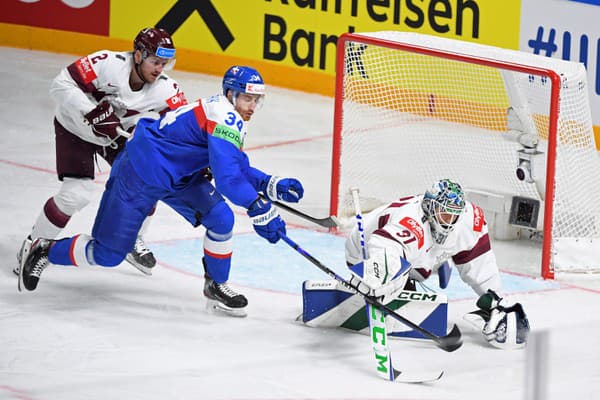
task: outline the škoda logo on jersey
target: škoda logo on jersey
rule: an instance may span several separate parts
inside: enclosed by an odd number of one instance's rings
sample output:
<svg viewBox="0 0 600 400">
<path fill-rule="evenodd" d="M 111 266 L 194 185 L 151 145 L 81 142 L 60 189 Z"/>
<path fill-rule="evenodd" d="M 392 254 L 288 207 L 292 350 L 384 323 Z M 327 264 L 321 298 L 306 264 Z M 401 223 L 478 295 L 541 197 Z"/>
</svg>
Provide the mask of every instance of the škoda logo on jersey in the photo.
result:
<svg viewBox="0 0 600 400">
<path fill-rule="evenodd" d="M 212 133 L 213 136 L 226 140 L 235 145 L 238 149 L 242 149 L 242 140 L 240 136 L 240 133 L 228 127 L 223 125 L 217 124 L 214 129 Z"/>
<path fill-rule="evenodd" d="M 398 223 L 408 229 L 414 235 L 417 240 L 418 248 L 422 247 L 424 243 L 424 231 L 422 226 L 415 220 L 409 217 L 405 217 Z"/>
<path fill-rule="evenodd" d="M 91 82 L 97 78 L 97 76 L 91 65 L 91 63 L 88 57 L 83 57 L 75 62 L 77 69 L 85 84 L 87 84 Z"/>
</svg>

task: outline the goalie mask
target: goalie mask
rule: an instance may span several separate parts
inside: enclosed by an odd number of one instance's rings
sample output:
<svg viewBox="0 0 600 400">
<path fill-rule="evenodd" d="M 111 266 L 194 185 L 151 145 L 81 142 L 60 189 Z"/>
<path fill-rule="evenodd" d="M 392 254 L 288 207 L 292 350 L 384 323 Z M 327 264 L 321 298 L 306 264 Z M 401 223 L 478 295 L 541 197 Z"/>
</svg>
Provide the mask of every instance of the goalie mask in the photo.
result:
<svg viewBox="0 0 600 400">
<path fill-rule="evenodd" d="M 464 194 L 461 185 L 448 179 L 442 179 L 434 184 L 430 189 L 425 192 L 422 203 L 422 208 L 426 219 L 429 223 L 434 241 L 438 244 L 443 244 L 449 234 L 453 229 L 460 216 L 464 212 L 465 206 Z"/>
</svg>

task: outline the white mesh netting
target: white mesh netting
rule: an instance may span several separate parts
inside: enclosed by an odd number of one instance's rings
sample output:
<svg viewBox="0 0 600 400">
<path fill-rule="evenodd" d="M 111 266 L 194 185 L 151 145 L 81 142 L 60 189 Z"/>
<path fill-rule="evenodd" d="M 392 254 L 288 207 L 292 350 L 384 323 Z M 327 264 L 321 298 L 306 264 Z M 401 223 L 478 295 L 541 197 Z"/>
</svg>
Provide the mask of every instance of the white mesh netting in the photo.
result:
<svg viewBox="0 0 600 400">
<path fill-rule="evenodd" d="M 333 162 L 339 169 L 338 195 L 338 207 L 331 212 L 343 218 L 354 214 L 349 188 L 360 187 L 361 201 L 365 211 L 401 196 L 421 193 L 436 180 L 445 177 L 457 180 L 468 190 L 478 190 L 505 195 L 517 195 L 544 201 L 546 179 L 550 115 L 551 81 L 548 77 L 501 69 L 502 65 L 519 65 L 550 69 L 562 78 L 558 120 L 558 140 L 555 159 L 554 214 L 551 222 L 553 242 L 589 241 L 594 249 L 600 251 L 600 204 L 600 164 L 593 134 L 584 65 L 515 51 L 413 33 L 395 32 L 376 32 L 350 35 L 351 40 L 345 42 L 342 106 L 336 113 L 341 112 L 341 129 L 337 133 L 340 159 Z M 532 168 L 536 183 L 528 183 L 517 179 L 515 172 L 520 144 L 506 139 L 508 106 L 518 109 L 523 119 L 523 129 L 535 133 L 539 141 L 538 149 L 542 154 L 535 157 Z M 595 266 L 581 265 L 570 257 L 565 262 L 554 256 L 555 268 L 566 270 L 588 270 Z M 413 51 L 410 46 L 440 50 L 451 55 L 461 55 L 459 60 Z M 478 60 L 493 60 L 494 66 L 481 65 Z M 384 40 L 381 44 L 373 43 L 372 38 Z"/>
</svg>

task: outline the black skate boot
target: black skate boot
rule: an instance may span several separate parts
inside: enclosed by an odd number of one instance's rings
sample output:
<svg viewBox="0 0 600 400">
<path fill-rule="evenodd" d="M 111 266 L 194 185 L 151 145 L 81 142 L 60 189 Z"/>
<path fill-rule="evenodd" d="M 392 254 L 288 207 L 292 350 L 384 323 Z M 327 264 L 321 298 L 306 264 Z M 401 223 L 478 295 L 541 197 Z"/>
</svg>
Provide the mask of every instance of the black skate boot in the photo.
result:
<svg viewBox="0 0 600 400">
<path fill-rule="evenodd" d="M 127 261 L 132 265 L 143 273 L 147 275 L 152 275 L 152 269 L 156 264 L 156 260 L 151 250 L 147 248 L 143 240 L 142 236 L 138 236 L 135 243 L 134 248 L 126 257 L 126 261 Z"/>
<path fill-rule="evenodd" d="M 248 303 L 247 298 L 243 295 L 235 292 L 228 286 L 227 282 L 221 283 L 216 283 L 206 272 L 204 278 L 205 280 L 203 293 L 207 300 L 207 308 L 212 311 L 219 311 L 224 314 L 239 317 L 244 317 L 247 315 L 245 309 Z"/>
<path fill-rule="evenodd" d="M 27 290 L 32 291 L 36 289 L 38 282 L 43 271 L 47 266 L 49 262 L 48 259 L 48 255 L 50 247 L 53 242 L 54 241 L 41 238 L 34 240 L 29 253 L 27 257 L 23 263 L 19 273 L 19 283 L 18 288 L 20 292 L 23 285 Z"/>
<path fill-rule="evenodd" d="M 30 251 L 32 243 L 32 239 L 29 235 L 23 242 L 21 247 L 16 256 L 18 264 L 13 270 L 13 273 L 18 276 L 23 262 L 27 257 Z"/>
</svg>

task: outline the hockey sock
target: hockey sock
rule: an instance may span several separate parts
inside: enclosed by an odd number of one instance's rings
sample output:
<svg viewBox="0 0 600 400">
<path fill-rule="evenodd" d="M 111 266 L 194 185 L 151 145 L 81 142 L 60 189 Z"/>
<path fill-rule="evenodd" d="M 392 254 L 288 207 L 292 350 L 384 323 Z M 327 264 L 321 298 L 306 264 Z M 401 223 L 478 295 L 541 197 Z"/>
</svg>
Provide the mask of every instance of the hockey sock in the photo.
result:
<svg viewBox="0 0 600 400">
<path fill-rule="evenodd" d="M 91 237 L 84 235 L 76 235 L 76 236 L 55 241 L 50 249 L 48 256 L 49 262 L 56 265 L 76 266 L 85 265 L 91 265 L 87 258 L 87 249 L 91 242 Z"/>
<path fill-rule="evenodd" d="M 225 283 L 228 279 L 231 265 L 232 247 L 232 238 L 231 233 L 224 235 L 220 235 L 207 229 L 204 241 L 204 257 L 206 272 L 216 283 Z"/>
</svg>

